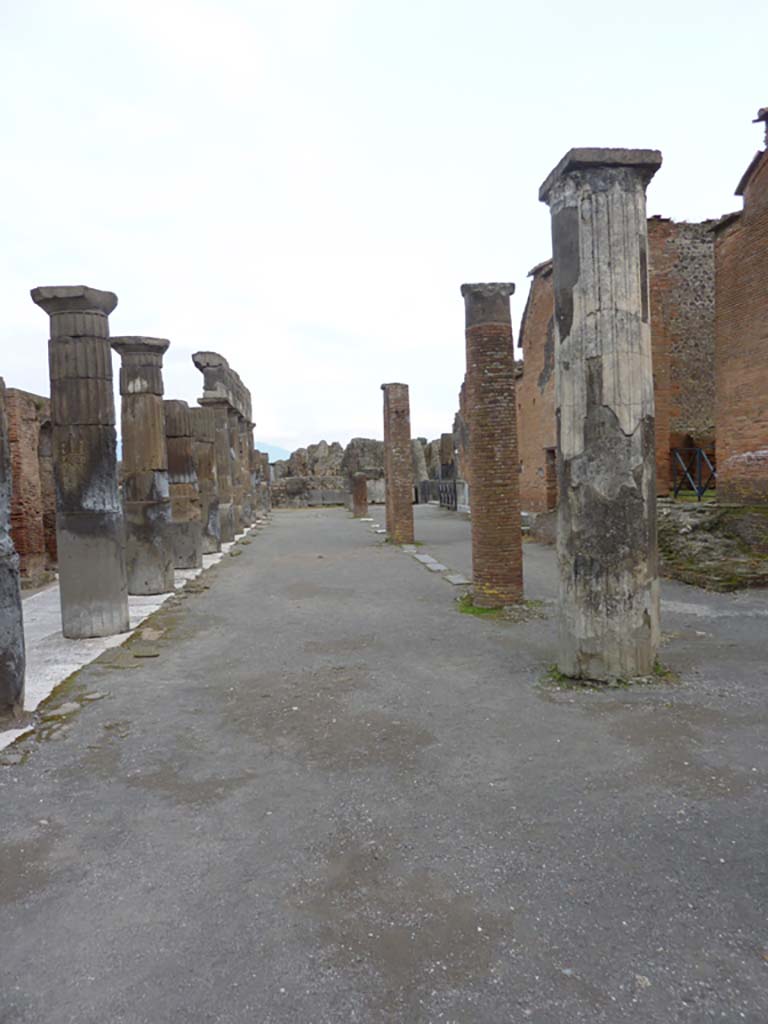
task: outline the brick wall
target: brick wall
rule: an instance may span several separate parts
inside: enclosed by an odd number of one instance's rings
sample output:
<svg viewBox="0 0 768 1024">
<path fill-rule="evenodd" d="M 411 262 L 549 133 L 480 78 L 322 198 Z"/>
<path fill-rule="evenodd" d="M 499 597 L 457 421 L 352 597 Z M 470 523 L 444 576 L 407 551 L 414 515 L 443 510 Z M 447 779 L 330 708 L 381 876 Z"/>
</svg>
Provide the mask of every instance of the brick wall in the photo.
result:
<svg viewBox="0 0 768 1024">
<path fill-rule="evenodd" d="M 20 559 L 20 568 L 23 575 L 32 578 L 44 572 L 50 565 L 44 520 L 45 504 L 41 479 L 39 451 L 41 426 L 51 416 L 48 399 L 17 389 L 9 388 L 6 392 L 6 407 L 8 422 L 13 490 L 11 508 L 11 531 L 15 547 Z"/>
<path fill-rule="evenodd" d="M 722 500 L 741 504 L 768 503 L 768 155 L 767 149 L 752 162 L 736 194 L 743 194 L 744 208 L 740 216 L 726 221 L 716 230 L 716 386 L 718 493 Z"/>
<path fill-rule="evenodd" d="M 656 416 L 657 493 L 667 495 L 671 482 L 671 448 L 694 444 L 706 446 L 713 441 L 715 420 L 714 319 L 714 252 L 712 222 L 684 223 L 652 216 L 648 222 L 652 346 Z M 552 507 L 556 499 L 552 460 L 556 442 L 555 401 L 555 356 L 552 320 L 554 306 L 550 260 L 531 270 L 531 286 L 521 325 L 520 344 L 523 350 L 523 373 L 517 388 L 521 499 L 522 509 L 541 513 Z"/>
<path fill-rule="evenodd" d="M 668 495 L 672 482 L 670 450 L 675 447 L 711 446 L 715 434 L 714 307 L 715 302 L 713 222 L 679 223 L 660 217 L 651 217 L 648 222 L 650 296 L 656 424 L 657 494 Z"/>
</svg>

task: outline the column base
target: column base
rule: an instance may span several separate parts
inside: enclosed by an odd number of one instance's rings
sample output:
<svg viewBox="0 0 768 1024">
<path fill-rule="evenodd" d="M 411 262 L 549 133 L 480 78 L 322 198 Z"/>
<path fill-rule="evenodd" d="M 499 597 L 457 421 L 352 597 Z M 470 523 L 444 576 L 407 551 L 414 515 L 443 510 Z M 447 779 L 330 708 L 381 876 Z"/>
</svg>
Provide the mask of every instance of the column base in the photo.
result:
<svg viewBox="0 0 768 1024">
<path fill-rule="evenodd" d="M 15 714 L 23 711 L 25 669 L 25 651 L 20 588 L 17 557 L 9 538 L 0 545 L 0 621 L 3 625 L 0 646 L 0 714 L 10 713 Z"/>
<path fill-rule="evenodd" d="M 60 514 L 57 527 L 58 562 L 63 636 L 78 639 L 115 635 L 129 630 L 129 622 L 124 523 L 119 513 Z"/>
<path fill-rule="evenodd" d="M 234 540 L 236 535 L 235 530 L 234 515 L 232 503 L 220 503 L 219 508 L 220 532 L 220 537 L 221 543 L 230 543 Z"/>
<path fill-rule="evenodd" d="M 202 525 L 199 519 L 186 522 L 172 522 L 170 530 L 172 541 L 173 560 L 175 569 L 196 569 L 202 567 L 203 549 L 203 542 Z"/>
</svg>

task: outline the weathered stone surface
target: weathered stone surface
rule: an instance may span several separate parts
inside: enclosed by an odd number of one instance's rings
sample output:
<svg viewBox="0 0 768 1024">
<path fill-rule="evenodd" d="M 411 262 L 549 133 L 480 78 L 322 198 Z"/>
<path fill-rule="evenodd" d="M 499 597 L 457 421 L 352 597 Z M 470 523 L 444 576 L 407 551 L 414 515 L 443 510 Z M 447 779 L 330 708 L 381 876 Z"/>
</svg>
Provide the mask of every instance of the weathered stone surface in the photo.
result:
<svg viewBox="0 0 768 1024">
<path fill-rule="evenodd" d="M 52 559 L 49 553 L 47 531 L 52 527 L 55 536 L 55 493 L 53 501 L 53 522 L 46 524 L 46 509 L 51 497 L 47 490 L 52 484 L 52 476 L 44 482 L 47 467 L 42 466 L 42 449 L 46 448 L 50 459 L 50 403 L 46 398 L 17 389 L 6 388 L 5 402 L 12 482 L 11 511 L 10 519 L 12 540 L 19 559 L 23 585 L 36 586 L 50 578 L 55 561 L 55 542 Z"/>
<path fill-rule="evenodd" d="M 367 478 L 364 473 L 357 472 L 352 475 L 351 482 L 352 510 L 354 517 L 359 518 L 367 516 L 368 512 L 368 499 Z"/>
<path fill-rule="evenodd" d="M 470 440 L 471 516 L 473 576 L 473 602 L 480 607 L 498 608 L 521 601 L 523 595 L 522 550 L 519 495 L 515 389 L 515 365 L 509 300 L 515 288 L 512 283 L 462 284 L 461 292 L 464 298 L 466 326 L 466 416 Z M 451 453 L 454 437 L 450 433 Z"/>
<path fill-rule="evenodd" d="M 193 432 L 193 452 L 200 493 L 203 540 L 203 554 L 212 554 L 221 550 L 221 528 L 216 468 L 215 440 L 216 436 L 216 419 L 214 409 L 209 406 L 190 409 Z"/>
<path fill-rule="evenodd" d="M 19 573 L 19 561 L 10 535 L 10 519 L 12 486 L 11 467 L 5 407 L 5 383 L 0 377 L 0 714 L 20 712 L 23 708 L 25 669 L 25 651 Z"/>
<path fill-rule="evenodd" d="M 146 595 L 168 592 L 174 590 L 174 558 L 171 528 L 171 507 L 163 401 L 162 361 L 170 342 L 165 339 L 132 336 L 112 338 L 112 347 L 121 357 L 120 375 L 123 499 L 126 528 L 126 562 L 129 594 Z"/>
<path fill-rule="evenodd" d="M 33 301 L 50 316 L 49 366 L 51 371 L 52 447 L 57 497 L 57 531 L 63 632 L 65 636 L 75 638 L 111 635 L 128 630 L 128 612 L 124 525 L 117 484 L 116 447 L 108 316 L 118 302 L 115 294 L 81 286 L 38 287 L 31 292 Z"/>
<path fill-rule="evenodd" d="M 192 434 L 192 421 L 188 404 L 178 400 L 167 400 L 163 402 L 165 416 L 171 508 L 172 513 L 171 532 L 174 565 L 178 570 L 202 567 L 203 545 L 201 506 L 198 478 L 195 467 Z"/>
<path fill-rule="evenodd" d="M 413 483 L 413 459 L 411 441 L 409 399 L 409 390 L 406 384 L 390 383 L 381 385 L 384 398 L 384 436 L 387 532 L 392 542 L 399 544 L 414 542 L 413 509 L 414 492 Z"/>
<path fill-rule="evenodd" d="M 413 460 L 413 478 L 416 483 L 429 479 L 426 461 L 424 444 L 421 439 L 412 439 L 411 443 Z"/>
<path fill-rule="evenodd" d="M 662 162 L 659 152 L 643 150 L 571 150 L 542 185 L 539 197 L 549 204 L 552 217 L 555 304 L 556 396 L 558 415 L 558 552 L 560 568 L 561 637 L 558 667 L 567 676 L 605 681 L 651 673 L 659 641 L 659 601 L 656 539 L 654 409 L 649 312 L 645 187 Z"/>
</svg>

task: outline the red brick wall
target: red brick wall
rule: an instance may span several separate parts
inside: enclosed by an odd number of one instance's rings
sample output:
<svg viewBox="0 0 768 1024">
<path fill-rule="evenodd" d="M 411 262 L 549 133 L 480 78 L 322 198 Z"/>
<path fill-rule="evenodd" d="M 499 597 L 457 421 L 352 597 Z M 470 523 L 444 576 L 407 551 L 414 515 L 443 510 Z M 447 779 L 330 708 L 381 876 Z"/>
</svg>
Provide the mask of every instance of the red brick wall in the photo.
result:
<svg viewBox="0 0 768 1024">
<path fill-rule="evenodd" d="M 554 303 L 551 267 L 549 263 L 534 269 L 528 298 L 521 324 L 520 345 L 523 351 L 523 370 L 516 387 L 518 417 L 518 447 L 520 463 L 520 503 L 525 511 L 545 512 L 548 507 L 547 470 L 547 449 L 556 446 L 554 347 L 553 319 Z"/>
<path fill-rule="evenodd" d="M 752 172 L 744 191 L 744 209 L 740 217 L 718 231 L 716 238 L 716 402 L 717 426 L 718 493 L 721 500 L 738 503 L 768 503 L 768 153 L 767 149 Z"/>
<path fill-rule="evenodd" d="M 44 502 L 41 484 L 38 452 L 41 421 L 49 418 L 50 412 L 48 399 L 10 387 L 6 392 L 6 407 L 8 422 L 13 490 L 11 508 L 11 533 L 19 557 L 22 574 L 31 577 L 47 568 L 49 563 L 44 524 Z"/>
<path fill-rule="evenodd" d="M 653 217 L 648 222 L 652 349 L 656 413 L 657 494 L 668 494 L 671 480 L 670 448 L 682 446 L 687 439 L 704 446 L 713 439 L 715 414 L 714 327 L 714 247 L 710 221 L 690 224 Z M 518 428 L 521 469 L 521 505 L 524 510 L 540 512 L 552 506 L 551 472 L 548 487 L 547 454 L 556 444 L 553 313 L 554 306 L 550 263 L 543 263 L 531 272 L 532 282 L 521 326 L 520 343 L 523 350 L 523 374 L 517 385 Z"/>
</svg>

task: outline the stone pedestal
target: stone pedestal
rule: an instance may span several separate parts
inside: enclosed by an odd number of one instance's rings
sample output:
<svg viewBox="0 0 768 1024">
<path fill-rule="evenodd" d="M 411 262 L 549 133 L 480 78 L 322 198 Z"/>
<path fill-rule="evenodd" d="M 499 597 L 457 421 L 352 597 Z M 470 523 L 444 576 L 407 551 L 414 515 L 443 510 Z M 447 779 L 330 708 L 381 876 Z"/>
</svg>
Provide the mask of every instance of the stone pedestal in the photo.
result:
<svg viewBox="0 0 768 1024">
<path fill-rule="evenodd" d="M 461 290 L 465 303 L 466 335 L 466 403 L 471 444 L 471 523 L 473 570 L 473 601 L 478 607 L 495 608 L 519 602 L 523 595 L 522 546 L 516 421 L 515 368 L 509 297 L 515 291 L 512 283 L 463 284 Z M 453 456 L 453 434 L 449 450 Z"/>
<path fill-rule="evenodd" d="M 0 377 L 0 715 L 20 713 L 23 709 L 25 672 L 25 653 L 18 557 L 10 535 L 10 516 L 12 489 L 11 468 L 5 407 L 5 383 Z"/>
<path fill-rule="evenodd" d="M 50 315 L 49 357 L 53 435 L 53 456 L 57 498 L 57 539 L 63 634 L 70 638 L 105 636 L 126 631 L 129 627 L 124 525 L 117 483 L 115 417 L 108 319 L 117 302 L 115 294 L 82 286 L 38 287 L 31 292 L 33 301 Z"/>
<path fill-rule="evenodd" d="M 361 518 L 368 516 L 368 483 L 366 474 L 359 472 L 353 474 L 351 481 L 352 512 L 355 518 Z"/>
<path fill-rule="evenodd" d="M 211 408 L 202 407 L 190 410 L 193 432 L 193 449 L 200 494 L 203 543 L 203 554 L 212 554 L 221 550 L 221 528 L 215 452 L 216 424 L 215 411 Z"/>
<path fill-rule="evenodd" d="M 394 544 L 411 544 L 414 540 L 413 509 L 413 476 L 410 428 L 409 393 L 408 386 L 401 383 L 382 384 L 384 395 L 384 419 L 386 502 L 386 519 L 389 538 Z"/>
<path fill-rule="evenodd" d="M 558 425 L 558 552 L 560 572 L 561 632 L 558 667 L 566 676 L 601 681 L 632 678 L 652 672 L 659 640 L 659 608 L 655 492 L 654 401 L 649 313 L 645 188 L 661 163 L 661 154 L 651 150 L 576 149 L 568 153 L 541 186 L 540 199 L 549 204 L 552 217 L 556 339 L 556 401 Z"/>
<path fill-rule="evenodd" d="M 129 594 L 148 595 L 170 592 L 174 590 L 174 562 L 171 533 L 171 508 L 163 402 L 162 361 L 170 342 L 165 339 L 142 337 L 112 338 L 112 347 L 121 357 L 120 383 L 123 487 L 123 500 L 126 528 L 126 562 Z"/>
<path fill-rule="evenodd" d="M 172 515 L 171 532 L 175 569 L 192 569 L 201 567 L 203 551 L 201 504 L 197 474 L 195 470 L 190 409 L 185 401 L 167 400 L 163 402 L 164 410 Z"/>
</svg>

